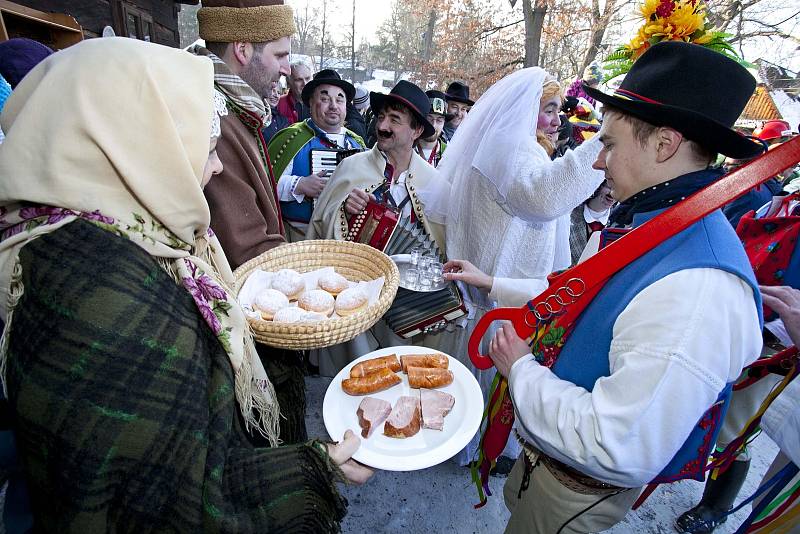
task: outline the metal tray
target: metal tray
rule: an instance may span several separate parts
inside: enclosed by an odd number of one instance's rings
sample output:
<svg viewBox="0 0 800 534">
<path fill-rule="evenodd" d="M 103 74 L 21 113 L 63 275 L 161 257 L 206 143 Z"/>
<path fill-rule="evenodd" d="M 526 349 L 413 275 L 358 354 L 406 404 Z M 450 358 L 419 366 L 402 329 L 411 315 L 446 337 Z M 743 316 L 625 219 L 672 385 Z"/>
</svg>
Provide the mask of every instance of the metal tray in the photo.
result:
<svg viewBox="0 0 800 534">
<path fill-rule="evenodd" d="M 423 288 L 417 284 L 412 286 L 406 283 L 405 274 L 406 270 L 413 267 L 411 263 L 411 254 L 399 254 L 390 256 L 390 259 L 397 265 L 399 272 L 399 286 L 410 291 L 421 292 L 432 292 L 439 291 L 447 287 L 449 280 L 444 280 L 439 284 L 432 284 L 431 286 Z"/>
</svg>

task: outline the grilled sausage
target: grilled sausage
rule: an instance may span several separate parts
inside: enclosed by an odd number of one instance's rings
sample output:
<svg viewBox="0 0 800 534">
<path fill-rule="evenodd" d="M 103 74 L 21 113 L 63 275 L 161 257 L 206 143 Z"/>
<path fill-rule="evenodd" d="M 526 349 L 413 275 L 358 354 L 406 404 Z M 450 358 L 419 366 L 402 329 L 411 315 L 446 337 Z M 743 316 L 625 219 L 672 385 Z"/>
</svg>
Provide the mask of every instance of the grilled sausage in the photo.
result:
<svg viewBox="0 0 800 534">
<path fill-rule="evenodd" d="M 350 371 L 350 378 L 364 377 L 382 368 L 388 368 L 393 372 L 399 372 L 401 368 L 400 362 L 395 354 L 392 354 L 387 356 L 366 360 L 359 363 L 353 366 Z"/>
<path fill-rule="evenodd" d="M 448 358 L 446 355 L 438 353 L 434 353 L 428 354 L 405 355 L 400 357 L 402 370 L 406 374 L 408 367 L 435 368 L 447 369 L 449 365 Z"/>
<path fill-rule="evenodd" d="M 434 368 L 430 368 L 408 367 L 408 374 L 409 386 L 412 388 L 424 388 L 431 389 L 446 386 L 453 382 L 454 376 L 452 372 L 446 369 Z"/>
<path fill-rule="evenodd" d="M 346 394 L 357 396 L 374 393 L 391 387 L 401 382 L 401 378 L 387 367 L 383 367 L 372 373 L 364 377 L 349 378 L 342 381 L 342 388 Z"/>
</svg>

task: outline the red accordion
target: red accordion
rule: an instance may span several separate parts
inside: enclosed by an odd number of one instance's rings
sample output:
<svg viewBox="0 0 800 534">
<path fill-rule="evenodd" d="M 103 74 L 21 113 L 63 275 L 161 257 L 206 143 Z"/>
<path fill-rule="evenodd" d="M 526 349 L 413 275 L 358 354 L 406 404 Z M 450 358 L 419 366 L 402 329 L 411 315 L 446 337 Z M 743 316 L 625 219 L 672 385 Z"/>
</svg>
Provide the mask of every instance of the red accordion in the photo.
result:
<svg viewBox="0 0 800 534">
<path fill-rule="evenodd" d="M 384 251 L 400 221 L 400 214 L 394 207 L 370 200 L 364 210 L 349 218 L 349 231 L 345 240 L 366 244 L 379 250 Z"/>
</svg>

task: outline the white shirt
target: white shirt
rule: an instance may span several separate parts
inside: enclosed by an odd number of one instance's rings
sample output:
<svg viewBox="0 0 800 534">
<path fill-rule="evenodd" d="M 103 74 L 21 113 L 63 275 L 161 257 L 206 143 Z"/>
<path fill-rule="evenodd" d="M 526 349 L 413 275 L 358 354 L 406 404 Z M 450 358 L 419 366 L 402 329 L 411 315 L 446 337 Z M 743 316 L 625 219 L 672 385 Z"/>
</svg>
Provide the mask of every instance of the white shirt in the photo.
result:
<svg viewBox="0 0 800 534">
<path fill-rule="evenodd" d="M 584 209 L 583 211 L 584 219 L 587 224 L 597 221 L 601 222 L 603 225 L 607 225 L 610 214 L 610 209 L 600 212 L 595 211 L 589 208 L 588 204 L 584 204 Z"/>
<path fill-rule="evenodd" d="M 512 366 L 509 383 L 517 417 L 517 428 L 521 435 L 545 453 L 602 481 L 625 487 L 638 487 L 652 480 L 675 454 L 705 411 L 714 403 L 724 386 L 738 377 L 742 369 L 758 357 L 761 346 L 761 334 L 751 287 L 737 276 L 718 269 L 698 268 L 676 272 L 648 286 L 632 300 L 615 321 L 609 356 L 610 376 L 598 379 L 592 392 L 559 378 L 528 354 Z M 507 295 L 512 293 L 513 285 L 500 283 Z M 527 302 L 531 294 L 515 297 Z"/>
<path fill-rule="evenodd" d="M 389 191 L 396 205 L 398 206 L 409 196 L 406 184 L 406 179 L 408 171 L 407 170 L 402 172 L 399 176 L 397 176 L 390 186 Z M 402 217 L 410 217 L 412 208 L 412 204 L 409 200 L 402 209 Z"/>
<path fill-rule="evenodd" d="M 796 465 L 800 466 L 800 381 L 796 378 L 786 386 L 783 392 L 776 397 L 763 416 L 761 426 L 768 436 L 774 440 L 784 454 Z"/>
</svg>

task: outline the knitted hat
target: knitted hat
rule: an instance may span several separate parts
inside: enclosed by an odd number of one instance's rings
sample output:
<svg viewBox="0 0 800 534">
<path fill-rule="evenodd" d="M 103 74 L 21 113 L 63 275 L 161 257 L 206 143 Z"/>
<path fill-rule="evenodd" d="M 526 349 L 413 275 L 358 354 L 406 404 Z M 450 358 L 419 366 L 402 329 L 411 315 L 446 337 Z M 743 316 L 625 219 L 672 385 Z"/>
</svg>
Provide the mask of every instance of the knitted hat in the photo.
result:
<svg viewBox="0 0 800 534">
<path fill-rule="evenodd" d="M 362 86 L 358 85 L 355 89 L 356 89 L 355 96 L 353 102 L 355 108 L 361 111 L 369 107 L 369 92 Z"/>
<path fill-rule="evenodd" d="M 53 53 L 53 50 L 43 44 L 33 40 L 25 38 L 14 38 L 0 43 L 0 73 L 7 81 L 13 90 L 16 86 L 29 71 L 45 58 Z"/>
<path fill-rule="evenodd" d="M 197 13 L 200 38 L 210 42 L 241 42 L 260 43 L 274 41 L 281 38 L 293 35 L 295 31 L 292 6 L 284 5 L 283 0 L 203 0 L 202 6 Z"/>
</svg>

